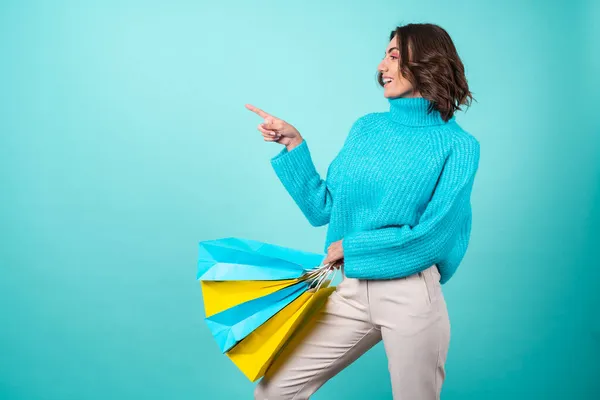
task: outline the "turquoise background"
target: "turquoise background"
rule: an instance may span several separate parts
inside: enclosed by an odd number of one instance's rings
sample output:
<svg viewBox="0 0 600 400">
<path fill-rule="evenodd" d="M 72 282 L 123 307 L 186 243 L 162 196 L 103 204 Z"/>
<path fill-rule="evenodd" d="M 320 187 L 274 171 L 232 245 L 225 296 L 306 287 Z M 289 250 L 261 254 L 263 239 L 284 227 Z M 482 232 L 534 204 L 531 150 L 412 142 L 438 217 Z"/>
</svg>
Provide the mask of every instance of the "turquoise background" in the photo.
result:
<svg viewBox="0 0 600 400">
<path fill-rule="evenodd" d="M 390 33 L 397 24 L 433 21 L 449 31 L 466 66 L 468 80 L 477 102 L 456 120 L 481 141 L 482 158 L 472 198 L 474 217 L 471 246 L 458 272 L 444 288 L 453 325 L 443 399 L 597 399 L 600 349 L 600 262 L 600 132 L 598 120 L 600 11 L 599 2 L 574 1 L 560 5 L 545 1 L 378 1 L 350 3 L 346 1 L 241 1 L 213 2 L 191 1 L 2 1 L 0 8 L 0 269 L 0 398 L 11 399 L 250 399 L 253 386 L 218 349 L 203 321 L 201 291 L 195 279 L 198 240 L 238 236 L 321 253 L 327 227 L 312 228 L 277 179 L 268 161 L 282 147 L 264 142 L 256 127 L 262 120 L 243 107 L 249 102 L 293 123 L 305 137 L 318 170 L 324 174 L 356 117 L 389 107 L 374 77 Z M 392 398 L 384 352 L 381 343 L 324 386 L 314 399 L 384 399 Z"/>
</svg>

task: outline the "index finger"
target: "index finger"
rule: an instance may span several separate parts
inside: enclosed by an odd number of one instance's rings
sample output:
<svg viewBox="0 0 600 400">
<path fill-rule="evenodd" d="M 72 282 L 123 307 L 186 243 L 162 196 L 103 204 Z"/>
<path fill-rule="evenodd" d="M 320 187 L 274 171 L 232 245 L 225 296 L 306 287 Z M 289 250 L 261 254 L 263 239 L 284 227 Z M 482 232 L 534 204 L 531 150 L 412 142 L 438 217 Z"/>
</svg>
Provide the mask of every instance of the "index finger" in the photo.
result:
<svg viewBox="0 0 600 400">
<path fill-rule="evenodd" d="M 246 108 L 254 112 L 263 118 L 267 118 L 267 117 L 271 116 L 271 115 L 260 109 L 252 105 L 249 104 L 245 104 Z"/>
</svg>

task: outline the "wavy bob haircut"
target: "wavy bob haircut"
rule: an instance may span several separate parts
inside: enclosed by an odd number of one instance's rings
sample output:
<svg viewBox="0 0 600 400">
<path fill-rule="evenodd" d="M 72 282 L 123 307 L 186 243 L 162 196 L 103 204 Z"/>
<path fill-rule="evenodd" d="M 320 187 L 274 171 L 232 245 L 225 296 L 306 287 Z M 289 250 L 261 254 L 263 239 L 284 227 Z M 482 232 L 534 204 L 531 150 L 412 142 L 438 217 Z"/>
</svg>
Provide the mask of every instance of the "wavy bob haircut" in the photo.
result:
<svg viewBox="0 0 600 400">
<path fill-rule="evenodd" d="M 415 91 L 419 91 L 422 96 L 432 102 L 431 108 L 439 111 L 444 121 L 448 121 L 462 105 L 470 106 L 473 96 L 469 89 L 464 71 L 464 66 L 448 33 L 438 25 L 424 23 L 426 24 L 410 24 L 399 26 L 391 32 L 389 40 L 396 38 L 400 55 L 399 64 L 399 74 L 410 81 Z M 377 78 L 379 85 L 383 87 L 382 74 L 378 71 Z"/>
</svg>

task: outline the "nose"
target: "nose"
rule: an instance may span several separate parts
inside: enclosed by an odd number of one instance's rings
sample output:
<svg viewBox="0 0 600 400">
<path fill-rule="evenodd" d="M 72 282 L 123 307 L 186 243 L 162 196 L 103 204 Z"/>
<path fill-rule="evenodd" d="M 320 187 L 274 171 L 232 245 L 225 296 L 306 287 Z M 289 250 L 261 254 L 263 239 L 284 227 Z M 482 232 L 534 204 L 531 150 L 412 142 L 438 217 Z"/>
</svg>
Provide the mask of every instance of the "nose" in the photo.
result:
<svg viewBox="0 0 600 400">
<path fill-rule="evenodd" d="M 383 73 L 387 70 L 386 59 L 382 60 L 378 66 L 377 70 Z"/>
</svg>

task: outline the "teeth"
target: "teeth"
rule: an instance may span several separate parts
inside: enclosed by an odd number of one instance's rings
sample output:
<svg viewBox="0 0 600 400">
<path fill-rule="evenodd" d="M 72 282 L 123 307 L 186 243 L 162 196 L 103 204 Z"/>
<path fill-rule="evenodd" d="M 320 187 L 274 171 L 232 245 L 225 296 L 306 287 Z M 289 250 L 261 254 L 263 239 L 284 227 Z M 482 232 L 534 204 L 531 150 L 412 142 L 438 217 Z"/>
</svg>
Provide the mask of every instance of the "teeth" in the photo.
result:
<svg viewBox="0 0 600 400">
<path fill-rule="evenodd" d="M 382 81 L 385 83 L 383 84 L 386 84 L 392 81 L 390 80 L 392 79 L 386 79 Z"/>
</svg>

